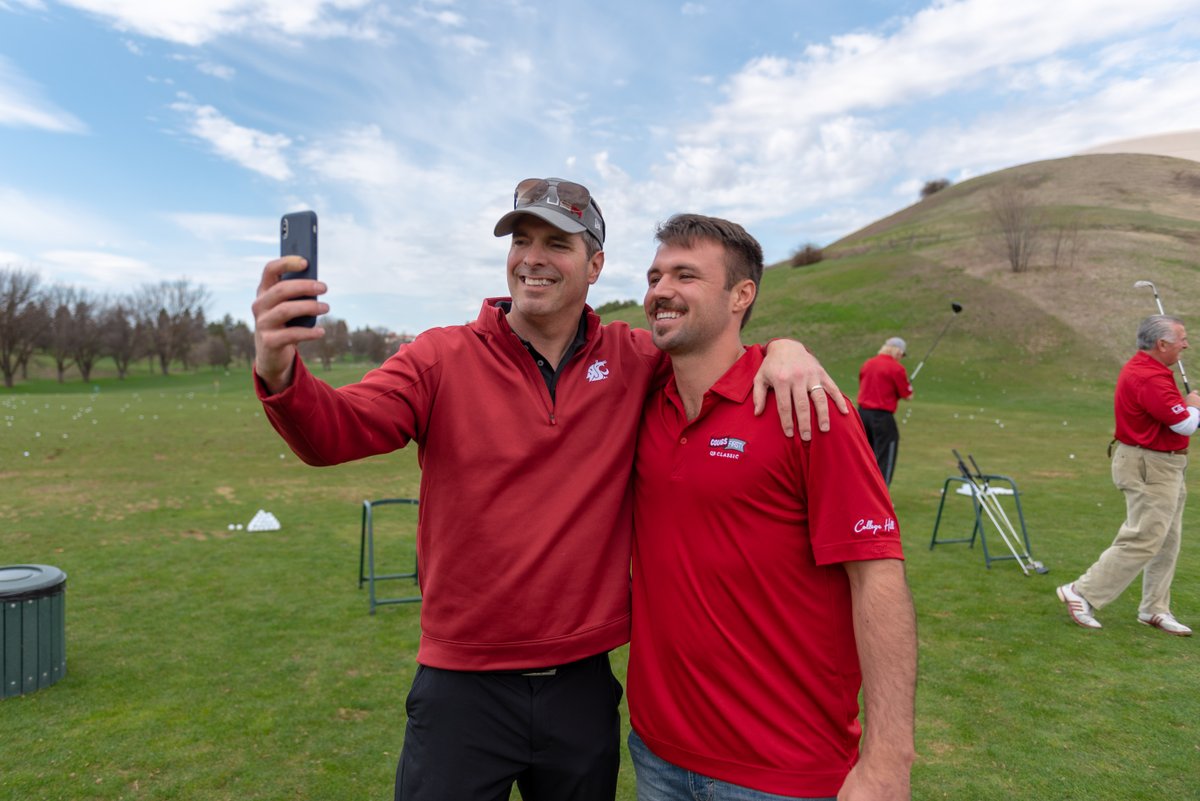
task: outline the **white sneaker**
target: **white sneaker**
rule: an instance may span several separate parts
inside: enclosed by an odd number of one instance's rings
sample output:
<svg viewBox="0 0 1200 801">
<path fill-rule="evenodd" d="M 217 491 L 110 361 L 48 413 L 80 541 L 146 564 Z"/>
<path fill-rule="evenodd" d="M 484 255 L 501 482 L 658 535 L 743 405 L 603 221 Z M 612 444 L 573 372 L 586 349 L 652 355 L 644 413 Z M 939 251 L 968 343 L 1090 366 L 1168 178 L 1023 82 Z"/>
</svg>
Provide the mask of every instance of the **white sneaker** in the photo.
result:
<svg viewBox="0 0 1200 801">
<path fill-rule="evenodd" d="M 1101 623 L 1094 618 L 1091 604 L 1074 590 L 1073 583 L 1057 587 L 1056 593 L 1059 599 L 1066 604 L 1069 613 L 1074 622 L 1083 627 L 1091 629 L 1102 629 Z"/>
<path fill-rule="evenodd" d="M 1170 613 L 1149 615 L 1145 613 L 1138 613 L 1138 621 L 1143 624 L 1158 628 L 1167 633 L 1178 636 L 1191 636 L 1192 630 L 1183 624 L 1178 622 Z"/>
</svg>

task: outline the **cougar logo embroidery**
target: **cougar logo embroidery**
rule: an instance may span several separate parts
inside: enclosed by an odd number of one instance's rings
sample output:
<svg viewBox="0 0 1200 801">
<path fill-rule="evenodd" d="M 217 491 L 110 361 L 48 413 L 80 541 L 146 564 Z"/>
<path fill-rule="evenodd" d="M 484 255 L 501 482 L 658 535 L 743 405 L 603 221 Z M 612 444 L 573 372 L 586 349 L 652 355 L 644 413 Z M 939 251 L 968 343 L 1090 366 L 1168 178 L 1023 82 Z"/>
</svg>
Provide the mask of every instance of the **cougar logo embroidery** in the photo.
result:
<svg viewBox="0 0 1200 801">
<path fill-rule="evenodd" d="M 606 366 L 607 360 L 598 360 L 591 364 L 588 368 L 586 376 L 587 381 L 594 382 L 604 380 L 609 376 L 609 371 Z"/>
</svg>

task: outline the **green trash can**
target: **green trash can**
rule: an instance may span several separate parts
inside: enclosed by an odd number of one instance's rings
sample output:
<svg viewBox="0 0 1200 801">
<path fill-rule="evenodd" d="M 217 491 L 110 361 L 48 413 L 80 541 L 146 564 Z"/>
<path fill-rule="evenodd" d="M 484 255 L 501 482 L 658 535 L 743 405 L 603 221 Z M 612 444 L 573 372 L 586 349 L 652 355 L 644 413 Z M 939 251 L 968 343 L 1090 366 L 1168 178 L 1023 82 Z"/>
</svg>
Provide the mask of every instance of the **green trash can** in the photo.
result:
<svg viewBox="0 0 1200 801">
<path fill-rule="evenodd" d="M 54 684 L 66 675 L 65 628 L 65 596 L 66 574 L 55 567 L 43 565 L 0 566 L 0 698 L 18 696 Z"/>
</svg>

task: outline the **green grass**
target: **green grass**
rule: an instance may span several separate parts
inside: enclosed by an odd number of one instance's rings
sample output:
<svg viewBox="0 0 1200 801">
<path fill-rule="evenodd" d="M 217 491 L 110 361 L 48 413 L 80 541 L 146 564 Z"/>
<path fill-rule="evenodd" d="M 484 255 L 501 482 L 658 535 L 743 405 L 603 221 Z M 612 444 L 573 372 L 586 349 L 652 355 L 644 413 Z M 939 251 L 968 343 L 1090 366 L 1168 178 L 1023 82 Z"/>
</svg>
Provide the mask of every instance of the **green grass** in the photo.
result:
<svg viewBox="0 0 1200 801">
<path fill-rule="evenodd" d="M 0 563 L 50 563 L 68 572 L 68 676 L 52 687 L 0 702 L 0 799 L 337 799 L 390 797 L 419 630 L 417 605 L 383 607 L 372 617 L 356 583 L 361 502 L 365 498 L 416 495 L 419 477 L 414 450 L 324 470 L 301 464 L 269 428 L 243 371 L 217 377 L 201 372 L 126 383 L 104 378 L 83 390 L 40 380 L 0 394 Z M 1085 569 L 1111 539 L 1123 515 L 1123 502 L 1107 476 L 1112 372 L 1077 361 L 1076 343 L 1064 335 L 1052 358 L 992 358 L 1004 343 L 964 335 L 974 323 L 965 318 L 918 378 L 918 398 L 904 410 L 899 464 L 893 488 L 921 630 L 915 799 L 1108 798 L 1195 798 L 1200 744 L 1199 640 L 1171 638 L 1136 623 L 1136 587 L 1099 615 L 1106 628 L 1090 633 L 1070 624 L 1052 590 Z M 950 447 L 974 454 L 985 470 L 1011 476 L 1019 485 L 1034 552 L 1052 573 L 1025 578 L 1010 560 L 985 569 L 980 546 L 928 545 L 943 481 L 956 473 Z M 873 302 L 837 301 L 803 282 L 853 282 L 816 266 L 771 277 L 801 283 L 762 306 L 758 334 L 816 306 L 827 317 L 808 338 L 848 390 L 865 347 L 885 328 L 858 336 Z M 381 570 L 400 571 L 411 566 L 411 511 L 388 506 L 379 516 Z M 1184 622 L 1200 623 L 1200 551 L 1186 535 L 1172 602 Z M 943 320 L 940 297 L 923 302 L 914 294 L 897 319 L 936 332 Z M 941 537 L 970 530 L 970 503 L 949 497 Z M 275 513 L 284 527 L 278 532 L 229 531 L 229 523 L 247 523 L 259 507 Z M 632 768 L 625 759 L 619 797 L 634 798 Z M 356 379 L 363 369 L 339 367 L 328 377 L 336 384 Z M 1187 532 L 1196 532 L 1200 513 L 1193 503 L 1184 521 Z M 1003 543 L 989 530 L 992 553 L 1002 553 Z M 624 649 L 613 661 L 623 678 Z M 874 291 L 889 292 L 877 273 Z"/>
</svg>

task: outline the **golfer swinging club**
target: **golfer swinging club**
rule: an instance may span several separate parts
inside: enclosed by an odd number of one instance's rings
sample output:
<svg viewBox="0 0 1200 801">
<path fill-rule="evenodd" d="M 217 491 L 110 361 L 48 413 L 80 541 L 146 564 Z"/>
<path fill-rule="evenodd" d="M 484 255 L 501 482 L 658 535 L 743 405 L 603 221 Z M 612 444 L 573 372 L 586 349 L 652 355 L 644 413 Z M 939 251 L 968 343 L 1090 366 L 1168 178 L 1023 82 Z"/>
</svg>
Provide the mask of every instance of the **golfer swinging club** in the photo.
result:
<svg viewBox="0 0 1200 801">
<path fill-rule="evenodd" d="M 871 447 L 884 480 L 890 486 L 898 448 L 899 432 L 894 416 L 900 399 L 907 400 L 913 396 L 913 389 L 907 373 L 899 360 L 906 355 L 906 342 L 899 337 L 891 337 L 886 341 L 877 354 L 862 365 L 859 375 L 858 409 Z"/>
<path fill-rule="evenodd" d="M 1200 423 L 1200 393 L 1189 391 L 1186 397 L 1180 394 L 1171 368 L 1189 346 L 1184 322 L 1175 317 L 1159 314 L 1144 318 L 1137 331 L 1137 353 L 1121 368 L 1114 397 L 1116 447 L 1112 454 L 1112 478 L 1125 497 L 1128 514 L 1111 546 L 1077 579 L 1056 589 L 1074 622 L 1087 629 L 1102 628 L 1094 613 L 1116 599 L 1140 573 L 1143 580 L 1137 621 L 1175 636 L 1191 636 L 1192 630 L 1174 617 L 1170 607 L 1170 590 L 1181 545 L 1183 512 L 1187 493 L 1185 477 L 1189 439 Z"/>
</svg>

